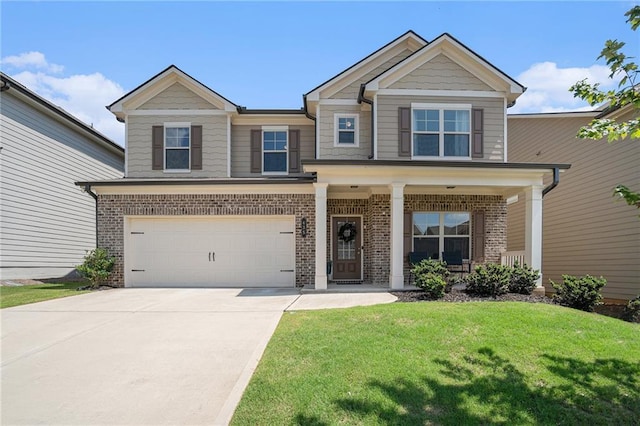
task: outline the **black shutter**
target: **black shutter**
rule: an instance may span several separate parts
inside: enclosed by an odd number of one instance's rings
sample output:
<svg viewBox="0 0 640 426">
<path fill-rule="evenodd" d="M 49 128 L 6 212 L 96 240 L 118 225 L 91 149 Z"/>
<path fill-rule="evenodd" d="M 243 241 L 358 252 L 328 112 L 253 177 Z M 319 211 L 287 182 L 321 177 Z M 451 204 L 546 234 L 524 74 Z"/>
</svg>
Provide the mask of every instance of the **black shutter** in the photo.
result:
<svg viewBox="0 0 640 426">
<path fill-rule="evenodd" d="M 164 170 L 164 126 L 152 126 L 152 170 Z"/>
<path fill-rule="evenodd" d="M 191 170 L 202 170 L 202 126 L 198 125 L 196 126 L 191 126 Z"/>
<path fill-rule="evenodd" d="M 473 261 L 477 263 L 483 263 L 485 255 L 485 211 L 473 211 L 473 244 L 472 248 L 473 256 Z"/>
<path fill-rule="evenodd" d="M 251 130 L 251 152 L 250 169 L 251 173 L 262 173 L 262 130 Z"/>
<path fill-rule="evenodd" d="M 288 149 L 289 161 L 289 173 L 300 173 L 300 131 L 296 129 L 297 130 L 290 130 L 289 133 Z"/>
<path fill-rule="evenodd" d="M 483 158 L 483 109 L 472 109 L 472 158 Z"/>
<path fill-rule="evenodd" d="M 399 157 L 411 157 L 411 109 L 407 107 L 399 107 L 398 110 L 398 127 L 399 131 L 398 152 Z"/>
<path fill-rule="evenodd" d="M 412 222 L 412 212 L 404 212 L 403 233 L 403 243 L 404 263 L 408 263 L 408 255 L 412 250 L 412 240 L 413 236 L 412 229 L 413 229 Z"/>
</svg>

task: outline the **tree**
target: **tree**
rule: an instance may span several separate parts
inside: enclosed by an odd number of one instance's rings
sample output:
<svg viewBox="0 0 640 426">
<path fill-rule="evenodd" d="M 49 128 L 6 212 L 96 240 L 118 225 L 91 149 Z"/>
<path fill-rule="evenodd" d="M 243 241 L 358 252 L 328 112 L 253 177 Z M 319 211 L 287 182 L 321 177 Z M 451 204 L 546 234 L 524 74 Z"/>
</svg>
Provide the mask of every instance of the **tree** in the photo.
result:
<svg viewBox="0 0 640 426">
<path fill-rule="evenodd" d="M 610 69 L 609 79 L 621 76 L 617 89 L 606 91 L 599 90 L 599 83 L 590 84 L 584 79 L 571 86 L 570 90 L 575 97 L 585 100 L 592 106 L 605 103 L 606 107 L 605 112 L 614 111 L 629 105 L 633 108 L 634 117 L 626 121 L 619 121 L 609 118 L 596 118 L 578 131 L 577 137 L 583 139 L 601 139 L 606 137 L 609 143 L 619 140 L 630 139 L 640 139 L 640 117 L 638 113 L 640 109 L 640 88 L 638 80 L 639 73 L 638 65 L 622 52 L 625 43 L 617 40 L 607 40 L 598 59 L 604 58 Z M 630 205 L 640 208 L 640 193 L 634 191 L 623 185 L 618 185 L 614 190 L 614 195 L 623 199 Z M 636 31 L 640 24 L 640 6 L 635 6 L 624 14 L 632 30 Z"/>
</svg>

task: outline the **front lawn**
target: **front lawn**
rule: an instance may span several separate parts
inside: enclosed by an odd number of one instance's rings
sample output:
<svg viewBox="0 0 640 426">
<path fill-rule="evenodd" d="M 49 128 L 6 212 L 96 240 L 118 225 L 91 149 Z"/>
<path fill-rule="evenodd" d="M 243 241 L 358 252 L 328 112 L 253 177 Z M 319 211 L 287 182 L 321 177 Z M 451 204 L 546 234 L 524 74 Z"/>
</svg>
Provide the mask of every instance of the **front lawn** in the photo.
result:
<svg viewBox="0 0 640 426">
<path fill-rule="evenodd" d="M 77 291 L 76 289 L 86 284 L 82 282 L 72 282 L 70 283 L 47 283 L 17 286 L 0 286 L 0 308 L 4 308 L 32 303 L 63 297 L 76 295 L 88 292 L 89 291 Z"/>
<path fill-rule="evenodd" d="M 456 303 L 430 302 L 406 304 L 402 303 L 347 309 L 285 313 L 235 413 L 232 425 L 333 425 L 337 424 L 360 425 L 464 425 L 487 424 L 531 425 L 549 424 L 588 425 L 640 425 L 640 326 L 595 314 L 590 314 L 553 305 L 512 302 L 484 302 Z"/>
</svg>

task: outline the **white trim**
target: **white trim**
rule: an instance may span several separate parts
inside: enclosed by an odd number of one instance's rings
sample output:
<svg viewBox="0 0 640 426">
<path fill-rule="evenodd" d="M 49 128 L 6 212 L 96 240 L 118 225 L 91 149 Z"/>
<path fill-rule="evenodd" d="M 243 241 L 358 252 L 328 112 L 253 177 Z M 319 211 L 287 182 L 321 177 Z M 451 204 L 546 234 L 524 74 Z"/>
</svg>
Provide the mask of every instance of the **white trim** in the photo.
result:
<svg viewBox="0 0 640 426">
<path fill-rule="evenodd" d="M 374 120 L 373 127 L 373 134 L 371 137 L 373 146 L 373 150 L 374 160 L 378 160 L 378 101 L 378 95 L 376 92 L 373 99 L 373 112 L 372 119 Z"/>
<path fill-rule="evenodd" d="M 401 96 L 417 96 L 440 97 L 470 97 L 493 98 L 506 98 L 506 93 L 499 91 L 489 91 L 457 90 L 438 90 L 416 89 L 379 89 L 376 93 L 380 95 Z"/>
<path fill-rule="evenodd" d="M 588 118 L 593 118 L 602 112 L 597 110 L 595 111 L 580 111 L 552 113 L 513 113 L 507 114 L 507 119 L 525 119 L 548 118 L 579 118 L 583 117 Z"/>
<path fill-rule="evenodd" d="M 356 99 L 320 99 L 319 101 L 319 105 L 331 105 L 352 106 L 358 106 L 360 105 Z"/>
<path fill-rule="evenodd" d="M 517 203 L 519 199 L 519 195 L 513 195 L 515 196 L 508 197 L 505 202 L 506 202 L 507 205 L 509 205 Z"/>
<path fill-rule="evenodd" d="M 359 237 L 360 257 L 360 267 L 361 272 L 360 274 L 360 278 L 356 279 L 341 279 L 345 281 L 350 280 L 358 280 L 362 281 L 364 278 L 364 255 L 363 251 L 364 243 L 363 234 L 362 230 L 364 229 L 364 220 L 363 215 L 357 214 L 352 215 L 338 214 L 332 214 L 329 216 L 330 236 L 330 255 L 329 257 L 332 262 L 336 261 L 333 257 L 334 251 L 334 246 L 335 238 L 333 225 L 333 221 L 334 217 L 353 218 L 360 218 L 361 228 L 358 232 Z M 331 274 L 332 280 L 334 280 L 333 275 L 333 269 Z M 358 250 L 358 245 L 356 245 L 356 250 Z M 327 199 L 332 198 L 328 196 Z"/>
<path fill-rule="evenodd" d="M 315 195 L 315 273 L 314 282 L 315 290 L 327 290 L 327 276 L 326 272 L 327 256 L 327 243 L 326 239 L 327 229 L 327 192 L 328 184 L 324 183 L 313 183 Z"/>
<path fill-rule="evenodd" d="M 311 181 L 307 184 L 267 184 L 249 185 L 240 183 L 219 185 L 214 184 L 208 185 L 160 185 L 126 186 L 119 185 L 109 186 L 93 186 L 92 190 L 98 194 L 103 195 L 146 195 L 169 194 L 173 195 L 180 194 L 313 194 L 314 190 Z"/>
<path fill-rule="evenodd" d="M 163 125 L 163 173 L 191 173 L 191 164 L 192 142 L 192 135 L 191 122 L 164 122 Z M 187 149 L 188 153 L 188 168 L 184 169 L 166 169 L 166 155 L 167 149 L 178 150 L 184 150 L 186 147 L 180 147 L 168 148 L 166 145 L 167 136 L 166 134 L 167 128 L 187 128 L 189 132 L 189 145 Z"/>
<path fill-rule="evenodd" d="M 320 159 L 320 130 L 321 126 L 320 115 L 320 105 L 318 105 L 316 109 L 315 131 L 315 135 L 316 153 L 315 157 L 316 159 Z"/>
<path fill-rule="evenodd" d="M 333 146 L 340 148 L 359 148 L 359 139 L 360 129 L 359 122 L 360 114 L 356 112 L 357 113 L 334 113 L 334 142 Z M 339 143 L 339 131 L 348 131 L 350 130 L 339 129 L 339 118 L 354 118 L 354 127 L 353 131 L 354 135 L 354 144 Z"/>
<path fill-rule="evenodd" d="M 450 103 L 452 104 L 444 103 L 411 103 L 411 109 L 440 109 L 438 110 L 446 109 L 455 110 L 453 109 L 468 110 L 472 110 L 472 104 L 458 104 Z"/>
<path fill-rule="evenodd" d="M 128 156 L 129 152 L 127 148 L 128 144 L 129 137 L 129 133 L 128 128 L 129 130 L 128 122 L 129 122 L 125 117 L 125 124 L 124 122 L 125 128 L 124 150 L 124 178 L 128 177 Z"/>
<path fill-rule="evenodd" d="M 504 100 L 504 115 L 503 113 L 504 121 L 504 128 L 503 133 L 504 131 L 503 140 L 503 160 L 505 163 L 508 161 L 507 150 L 508 133 L 507 116 L 507 108 L 508 103 L 506 97 Z"/>
<path fill-rule="evenodd" d="M 471 126 L 472 114 L 471 104 L 456 104 L 424 103 L 411 103 L 411 159 L 420 160 L 459 160 L 463 161 L 472 159 L 471 153 L 472 147 L 471 148 L 472 130 Z M 414 154 L 414 134 L 417 132 L 414 128 L 414 109 L 421 110 L 439 110 L 439 129 L 438 133 L 439 139 L 439 156 L 420 156 Z M 444 127 L 444 110 L 457 110 L 469 112 L 469 132 L 445 132 Z M 468 134 L 468 156 L 444 156 L 445 149 L 444 140 L 445 133 L 450 134 Z M 420 131 L 421 134 L 435 134 L 435 132 L 424 131 Z"/>
<path fill-rule="evenodd" d="M 288 133 L 289 127 L 290 126 L 284 125 L 272 126 L 270 125 L 264 125 L 260 127 L 263 132 L 266 131 L 287 131 Z"/>
<path fill-rule="evenodd" d="M 227 164 L 227 177 L 231 177 L 231 114 L 227 114 L 227 150 L 226 154 Z"/>
<path fill-rule="evenodd" d="M 289 175 L 289 126 L 267 126 L 265 125 L 261 127 L 261 150 L 262 175 L 269 176 L 280 176 Z M 265 153 L 264 146 L 264 132 L 284 132 L 286 137 L 285 150 L 280 150 L 268 151 L 274 153 L 281 153 L 284 151 L 286 155 L 285 161 L 286 171 L 264 171 L 265 164 L 264 157 Z"/>
<path fill-rule="evenodd" d="M 167 109 L 153 110 L 149 109 L 147 110 L 127 110 L 126 113 L 129 116 L 179 116 L 183 115 L 200 116 L 213 116 L 228 115 L 230 112 L 220 109 Z"/>
<path fill-rule="evenodd" d="M 405 183 L 393 182 L 389 185 L 390 193 L 390 258 L 389 285 L 390 289 L 402 289 L 404 286 L 404 223 L 404 193 Z"/>
</svg>

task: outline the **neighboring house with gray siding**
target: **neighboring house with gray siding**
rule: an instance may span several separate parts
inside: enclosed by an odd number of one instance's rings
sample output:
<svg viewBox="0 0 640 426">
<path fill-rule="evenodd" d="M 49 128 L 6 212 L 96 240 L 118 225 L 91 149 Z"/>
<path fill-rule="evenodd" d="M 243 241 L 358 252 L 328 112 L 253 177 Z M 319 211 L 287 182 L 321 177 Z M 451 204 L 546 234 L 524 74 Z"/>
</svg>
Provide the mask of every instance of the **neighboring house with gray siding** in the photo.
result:
<svg viewBox="0 0 640 426">
<path fill-rule="evenodd" d="M 640 187 L 640 143 L 626 140 L 609 143 L 605 140 L 584 140 L 575 138 L 579 128 L 587 124 L 600 112 L 585 112 L 537 114 L 516 114 L 508 116 L 509 142 L 509 158 L 515 161 L 532 162 L 554 161 L 572 163 L 572 168 L 562 175 L 562 183 L 544 199 L 543 252 L 542 266 L 545 276 L 544 284 L 548 291 L 552 291 L 549 280 L 562 281 L 562 274 L 604 276 L 608 282 L 601 292 L 609 299 L 628 300 L 640 294 L 640 219 L 636 208 L 612 197 L 614 186 L 623 184 L 637 191 Z M 508 205 L 508 251 L 524 250 L 524 201 L 520 198 Z M 612 112 L 616 119 L 626 120 L 637 114 L 630 107 Z"/>
<path fill-rule="evenodd" d="M 82 261 L 86 251 L 96 247 L 96 208 L 94 199 L 73 183 L 78 180 L 109 179 L 122 177 L 124 169 L 124 149 L 93 129 L 8 76 L 1 74 L 0 101 L 0 278 L 4 280 L 56 278 L 69 274 Z"/>
<path fill-rule="evenodd" d="M 459 256 L 466 264 L 498 263 L 507 247 L 507 198 L 526 192 L 527 223 L 524 248 L 526 261 L 538 270 L 541 266 L 542 198 L 546 177 L 570 167 L 567 163 L 516 163 L 507 158 L 506 113 L 526 88 L 447 33 L 429 42 L 410 30 L 303 95 L 301 110 L 251 110 L 236 104 L 173 65 L 154 76 L 107 107 L 126 127 L 126 167 L 124 179 L 80 181 L 77 186 L 87 187 L 98 196 L 99 245 L 108 249 L 117 259 L 111 283 L 127 287 L 283 287 L 306 286 L 322 290 L 335 283 L 364 283 L 399 289 L 408 284 L 408 253 L 417 252 L 438 259 L 446 252 Z"/>
</svg>

